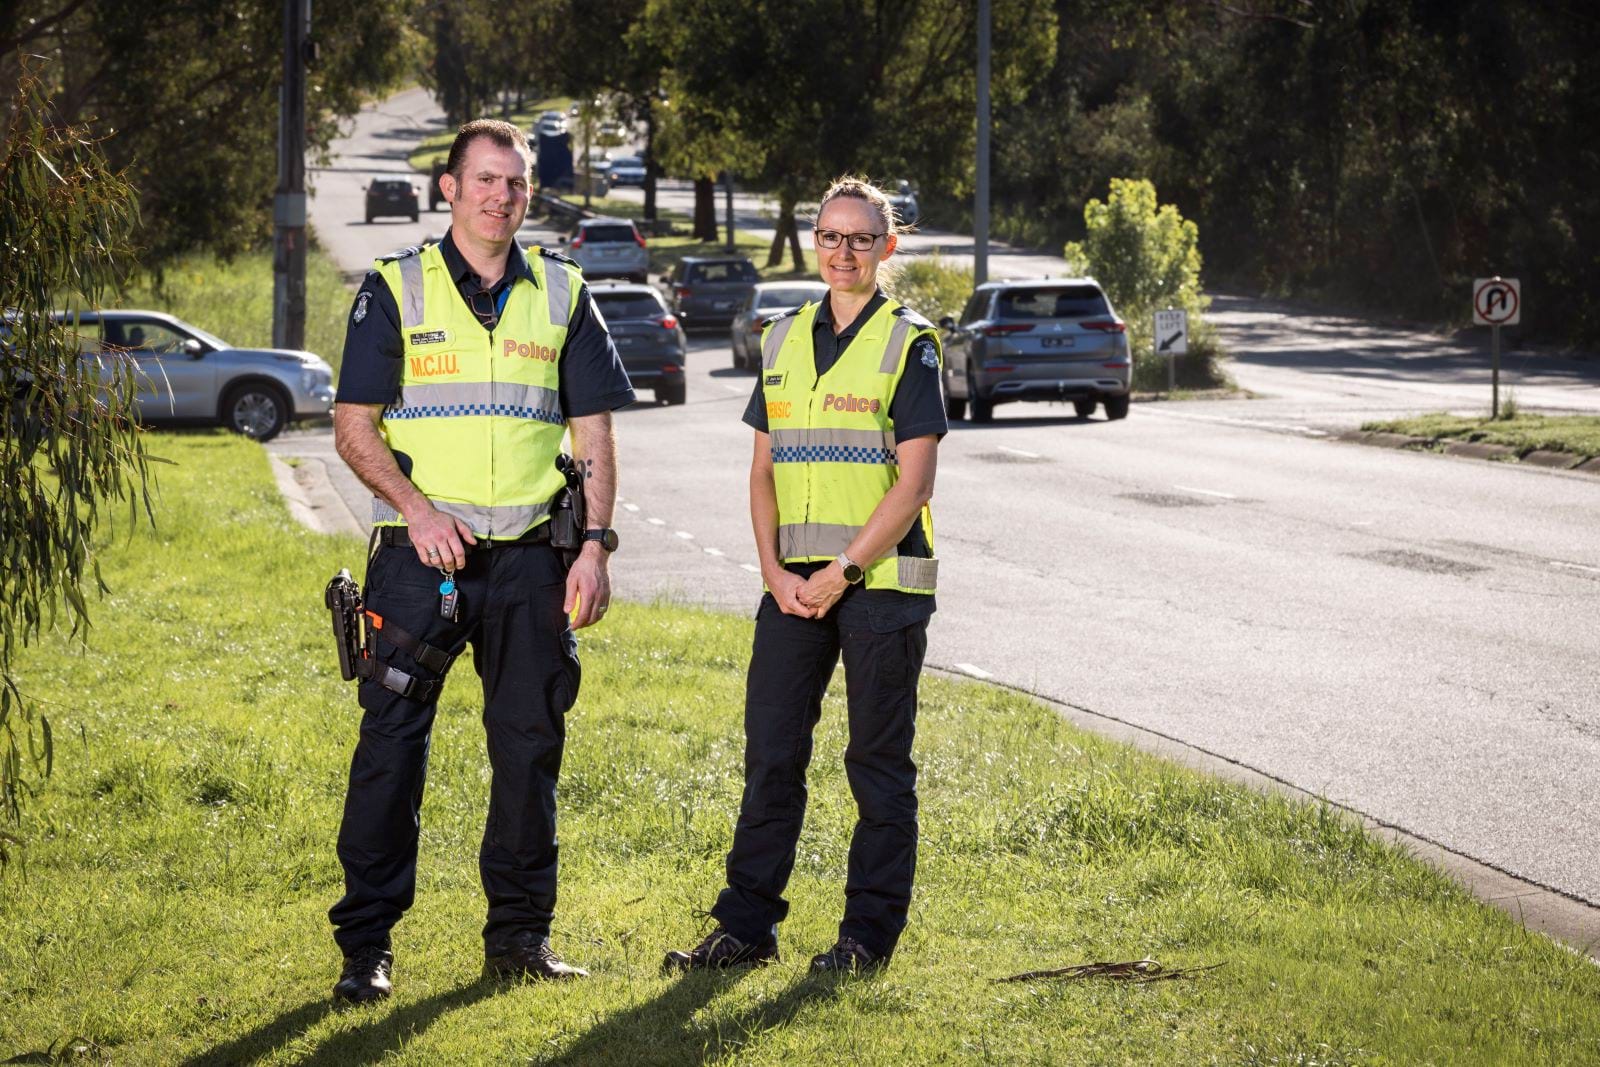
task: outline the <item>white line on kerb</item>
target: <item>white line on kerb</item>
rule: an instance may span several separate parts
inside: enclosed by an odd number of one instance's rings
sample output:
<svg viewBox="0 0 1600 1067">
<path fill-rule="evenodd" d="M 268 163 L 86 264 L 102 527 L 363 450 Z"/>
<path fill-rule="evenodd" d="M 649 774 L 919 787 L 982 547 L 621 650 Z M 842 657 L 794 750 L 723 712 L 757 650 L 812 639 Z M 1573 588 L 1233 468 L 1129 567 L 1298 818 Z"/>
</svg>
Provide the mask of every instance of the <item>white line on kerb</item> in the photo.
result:
<svg viewBox="0 0 1600 1067">
<path fill-rule="evenodd" d="M 740 567 L 745 570 L 752 573 L 760 574 L 760 569 L 758 566 L 747 563 L 741 563 Z"/>
<path fill-rule="evenodd" d="M 1173 484 L 1173 488 L 1192 493 L 1226 499 L 1237 499 L 1236 495 L 1223 492 Z"/>
<path fill-rule="evenodd" d="M 711 547 L 706 547 L 702 550 L 707 554 L 712 556 L 721 557 L 725 555 L 723 551 L 717 548 Z"/>
<path fill-rule="evenodd" d="M 1040 454 L 1018 449 L 1003 445 L 998 445 L 999 450 L 1021 457 L 1028 458 L 1041 458 Z"/>
<path fill-rule="evenodd" d="M 639 505 L 631 503 L 624 503 L 623 506 L 625 510 L 635 513 L 640 510 Z"/>
<path fill-rule="evenodd" d="M 659 526 L 665 525 L 665 520 L 655 517 L 651 517 L 646 520 L 649 524 Z"/>
<path fill-rule="evenodd" d="M 954 665 L 957 670 L 968 675 L 981 680 L 986 680 L 992 678 L 992 674 L 974 665 L 966 663 L 958 663 Z"/>
<path fill-rule="evenodd" d="M 1561 561 L 1550 561 L 1551 566 L 1566 569 L 1578 570 L 1590 573 L 1595 573 L 1600 574 L 1600 567 L 1595 567 L 1587 565 L 1572 563 Z"/>
</svg>

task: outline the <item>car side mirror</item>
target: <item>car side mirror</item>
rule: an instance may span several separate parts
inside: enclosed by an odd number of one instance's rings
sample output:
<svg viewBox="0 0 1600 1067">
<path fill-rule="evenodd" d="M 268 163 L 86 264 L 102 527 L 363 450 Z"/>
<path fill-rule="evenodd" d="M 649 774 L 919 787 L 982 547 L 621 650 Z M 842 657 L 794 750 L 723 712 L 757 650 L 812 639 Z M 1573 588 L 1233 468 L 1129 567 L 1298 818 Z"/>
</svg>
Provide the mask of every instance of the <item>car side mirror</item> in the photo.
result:
<svg viewBox="0 0 1600 1067">
<path fill-rule="evenodd" d="M 938 323 L 941 329 L 953 332 L 957 325 L 953 317 L 947 315 L 941 318 Z"/>
<path fill-rule="evenodd" d="M 205 348 L 199 340 L 194 338 L 189 338 L 182 342 L 181 349 L 189 358 L 197 360 L 201 358 L 205 355 Z"/>
</svg>

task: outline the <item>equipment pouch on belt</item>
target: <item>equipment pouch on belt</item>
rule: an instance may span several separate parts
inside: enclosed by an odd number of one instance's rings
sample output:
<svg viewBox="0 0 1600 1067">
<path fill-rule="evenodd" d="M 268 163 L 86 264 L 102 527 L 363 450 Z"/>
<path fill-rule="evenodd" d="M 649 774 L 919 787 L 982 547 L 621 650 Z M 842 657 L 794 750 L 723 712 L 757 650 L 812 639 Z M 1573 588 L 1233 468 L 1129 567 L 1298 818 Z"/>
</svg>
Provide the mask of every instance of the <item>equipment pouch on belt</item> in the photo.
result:
<svg viewBox="0 0 1600 1067">
<path fill-rule="evenodd" d="M 550 527 L 550 544 L 559 551 L 564 565 L 569 570 L 576 561 L 583 544 L 583 537 L 586 526 L 586 507 L 582 479 L 572 458 L 564 453 L 557 456 L 555 463 L 566 479 L 566 485 L 552 500 Z"/>
<path fill-rule="evenodd" d="M 325 605 L 330 610 L 341 674 L 344 680 L 373 679 L 385 688 L 404 697 L 427 703 L 437 692 L 443 678 L 456 657 L 423 641 L 365 608 L 360 590 L 347 569 L 341 568 L 325 589 Z M 438 680 L 423 679 L 379 661 L 376 652 L 376 635 L 380 632 L 391 645 L 408 653 L 417 663 L 441 676 Z"/>
</svg>

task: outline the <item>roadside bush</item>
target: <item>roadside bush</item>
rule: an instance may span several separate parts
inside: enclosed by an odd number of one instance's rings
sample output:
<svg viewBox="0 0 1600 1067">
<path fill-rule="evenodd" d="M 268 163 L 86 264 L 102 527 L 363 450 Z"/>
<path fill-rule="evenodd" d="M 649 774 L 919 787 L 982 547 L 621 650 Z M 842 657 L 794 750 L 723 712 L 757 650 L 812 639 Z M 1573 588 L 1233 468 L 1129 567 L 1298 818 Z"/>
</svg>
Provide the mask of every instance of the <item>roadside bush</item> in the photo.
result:
<svg viewBox="0 0 1600 1067">
<path fill-rule="evenodd" d="M 927 257 L 896 257 L 889 262 L 898 268 L 884 278 L 884 286 L 889 296 L 936 323 L 944 316 L 957 317 L 971 295 L 974 286 L 972 269 L 953 265 L 938 255 Z"/>
<path fill-rule="evenodd" d="M 1156 189 L 1149 180 L 1113 178 L 1107 201 L 1091 200 L 1084 209 L 1086 235 L 1083 241 L 1067 243 L 1063 254 L 1075 272 L 1091 275 L 1103 286 L 1117 311 L 1126 322 L 1135 362 L 1134 383 L 1135 389 L 1164 389 L 1167 381 L 1166 358 L 1155 354 L 1152 317 L 1156 310 L 1179 307 L 1189 313 L 1189 355 L 1179 362 L 1180 385 L 1190 388 L 1209 388 L 1227 383 L 1217 364 L 1223 353 L 1212 329 L 1202 317 L 1210 302 L 1201 290 L 1201 258 L 1196 224 L 1183 218 L 1174 205 L 1158 206 Z"/>
</svg>

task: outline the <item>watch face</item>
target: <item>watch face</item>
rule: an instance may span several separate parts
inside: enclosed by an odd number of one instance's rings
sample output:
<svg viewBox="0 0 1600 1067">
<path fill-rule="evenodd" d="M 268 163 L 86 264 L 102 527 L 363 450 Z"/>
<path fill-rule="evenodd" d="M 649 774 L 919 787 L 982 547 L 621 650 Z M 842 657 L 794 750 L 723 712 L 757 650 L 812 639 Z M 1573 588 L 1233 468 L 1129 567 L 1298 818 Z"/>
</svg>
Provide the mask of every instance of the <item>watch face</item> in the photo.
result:
<svg viewBox="0 0 1600 1067">
<path fill-rule="evenodd" d="M 585 532 L 585 541 L 598 541 L 606 551 L 613 552 L 617 549 L 619 542 L 618 536 L 615 530 L 607 528 L 590 530 Z"/>
<path fill-rule="evenodd" d="M 843 569 L 844 576 L 849 583 L 854 584 L 860 582 L 863 576 L 863 572 L 860 566 L 853 563 Z"/>
</svg>

